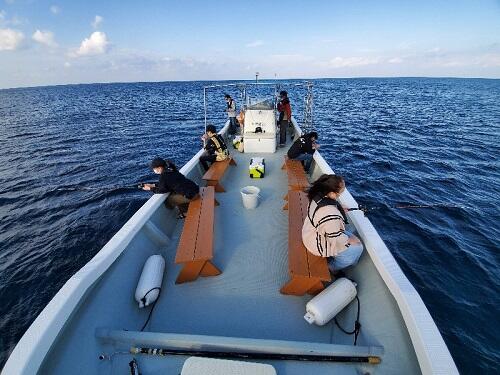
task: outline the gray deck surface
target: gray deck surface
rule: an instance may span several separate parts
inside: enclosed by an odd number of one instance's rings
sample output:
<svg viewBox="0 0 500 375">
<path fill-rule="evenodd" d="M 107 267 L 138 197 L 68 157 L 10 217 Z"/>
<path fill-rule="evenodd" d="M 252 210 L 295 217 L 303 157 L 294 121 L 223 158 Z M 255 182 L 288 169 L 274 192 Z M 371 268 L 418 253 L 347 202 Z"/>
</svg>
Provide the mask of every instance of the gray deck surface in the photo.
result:
<svg viewBox="0 0 500 375">
<path fill-rule="evenodd" d="M 285 296 L 279 293 L 280 287 L 288 281 L 288 211 L 282 210 L 287 187 L 286 173 L 280 169 L 283 159 L 284 150 L 266 159 L 266 176 L 262 179 L 251 179 L 248 175 L 248 165 L 252 155 L 233 152 L 238 167 L 229 167 L 222 182 L 227 192 L 215 194 L 221 205 L 216 207 L 214 237 L 214 262 L 222 271 L 221 275 L 214 277 L 201 277 L 194 282 L 177 285 L 173 284 L 181 267 L 174 265 L 175 252 L 182 227 L 182 222 L 177 225 L 172 243 L 163 250 L 167 265 L 165 288 L 155 310 L 149 330 L 163 332 L 200 334 L 322 342 L 331 342 L 332 326 L 322 327 L 310 325 L 303 319 L 305 304 L 310 297 Z M 248 210 L 243 208 L 240 189 L 248 184 L 260 187 L 262 197 L 256 210 Z"/>
</svg>

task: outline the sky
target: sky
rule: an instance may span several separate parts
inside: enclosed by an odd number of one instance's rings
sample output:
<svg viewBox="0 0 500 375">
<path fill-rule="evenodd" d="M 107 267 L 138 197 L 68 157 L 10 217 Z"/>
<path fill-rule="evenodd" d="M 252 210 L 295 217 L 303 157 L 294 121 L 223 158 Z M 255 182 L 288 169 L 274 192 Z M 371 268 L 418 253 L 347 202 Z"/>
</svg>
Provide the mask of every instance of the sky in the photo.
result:
<svg viewBox="0 0 500 375">
<path fill-rule="evenodd" d="M 226 0 L 142 1 L 113 0 L 101 1 L 68 1 L 0 0 L 0 88 L 78 83 L 195 80 L 253 79 L 256 71 L 263 78 L 384 77 L 469 77 L 500 78 L 500 1 L 488 0 L 407 0 L 251 1 Z"/>
</svg>

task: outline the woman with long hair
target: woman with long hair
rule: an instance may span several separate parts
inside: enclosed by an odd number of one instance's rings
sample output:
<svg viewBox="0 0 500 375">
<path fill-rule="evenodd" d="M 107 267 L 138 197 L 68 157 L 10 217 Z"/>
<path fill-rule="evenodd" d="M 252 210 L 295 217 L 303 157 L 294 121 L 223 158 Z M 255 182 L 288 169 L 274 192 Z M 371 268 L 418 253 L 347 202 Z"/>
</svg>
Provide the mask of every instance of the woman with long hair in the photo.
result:
<svg viewBox="0 0 500 375">
<path fill-rule="evenodd" d="M 304 222 L 302 230 L 302 239 L 306 249 L 315 255 L 329 258 L 328 263 L 332 272 L 348 267 L 357 263 L 363 251 L 363 246 L 360 240 L 355 236 L 346 231 L 347 218 L 343 208 L 337 200 L 345 189 L 345 184 L 344 180 L 341 176 L 324 174 L 314 182 L 308 192 L 309 203 L 308 214 Z"/>
</svg>

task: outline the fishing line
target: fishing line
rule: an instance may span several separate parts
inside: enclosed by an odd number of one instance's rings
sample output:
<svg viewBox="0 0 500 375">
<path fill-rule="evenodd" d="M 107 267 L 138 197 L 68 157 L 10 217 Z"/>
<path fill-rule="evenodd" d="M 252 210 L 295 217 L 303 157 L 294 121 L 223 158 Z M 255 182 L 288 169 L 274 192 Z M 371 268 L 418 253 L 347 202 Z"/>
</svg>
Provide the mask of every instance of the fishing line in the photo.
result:
<svg viewBox="0 0 500 375">
<path fill-rule="evenodd" d="M 369 206 L 360 205 L 356 208 L 349 208 L 348 211 L 354 211 L 358 210 L 362 211 L 366 213 L 373 211 L 388 209 L 411 209 L 434 208 L 455 208 L 468 209 L 472 209 L 472 207 L 462 205 L 454 204 L 437 203 L 433 204 L 405 204 L 393 205 L 375 206 L 367 207 Z"/>
</svg>

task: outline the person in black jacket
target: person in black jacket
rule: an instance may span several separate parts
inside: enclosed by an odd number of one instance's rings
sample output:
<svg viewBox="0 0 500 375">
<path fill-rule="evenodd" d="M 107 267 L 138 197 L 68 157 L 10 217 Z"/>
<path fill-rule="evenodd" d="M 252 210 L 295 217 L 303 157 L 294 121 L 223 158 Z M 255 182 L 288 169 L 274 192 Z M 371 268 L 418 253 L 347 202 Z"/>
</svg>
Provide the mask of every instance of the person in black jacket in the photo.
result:
<svg viewBox="0 0 500 375">
<path fill-rule="evenodd" d="M 209 168 L 208 162 L 213 163 L 213 162 L 225 160 L 229 155 L 227 147 L 222 136 L 218 134 L 214 125 L 208 125 L 206 128 L 206 133 L 202 136 L 202 140 L 206 142 L 205 148 L 205 152 L 200 156 L 199 160 L 203 167 L 206 172 Z"/>
<path fill-rule="evenodd" d="M 179 218 L 184 218 L 190 202 L 198 197 L 199 193 L 199 189 L 198 185 L 180 173 L 173 162 L 157 157 L 151 163 L 151 167 L 155 173 L 160 175 L 158 184 L 143 184 L 143 190 L 151 191 L 157 194 L 170 193 L 166 201 L 166 205 L 171 209 L 178 206 L 179 212 Z"/>
<path fill-rule="evenodd" d="M 316 143 L 318 136 L 317 132 L 311 132 L 305 134 L 300 137 L 294 142 L 290 148 L 287 153 L 289 159 L 300 160 L 304 162 L 304 168 L 307 173 L 310 167 L 315 150 L 319 149 L 320 145 Z"/>
</svg>

